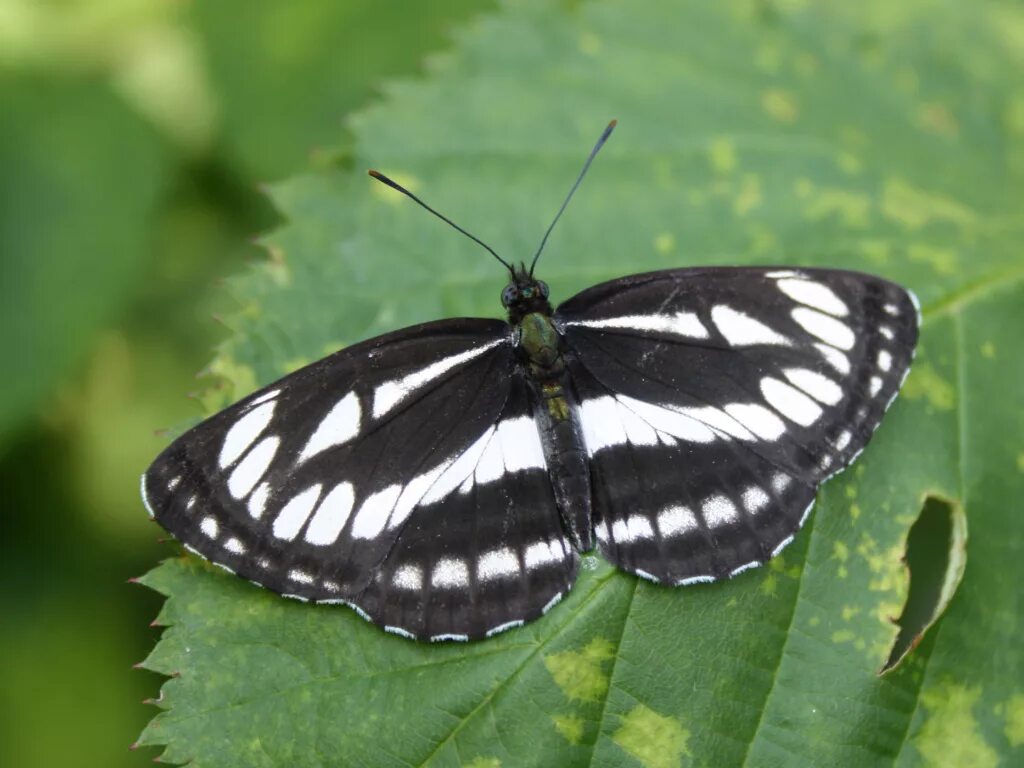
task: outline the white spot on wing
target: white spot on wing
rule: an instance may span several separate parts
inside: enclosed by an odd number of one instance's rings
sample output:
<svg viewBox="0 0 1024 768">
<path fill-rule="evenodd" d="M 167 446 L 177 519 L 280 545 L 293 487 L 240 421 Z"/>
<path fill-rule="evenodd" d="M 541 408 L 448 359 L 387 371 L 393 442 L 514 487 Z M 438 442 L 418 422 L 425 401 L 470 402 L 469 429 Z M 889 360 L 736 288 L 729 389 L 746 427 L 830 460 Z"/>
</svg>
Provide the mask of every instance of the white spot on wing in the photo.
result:
<svg viewBox="0 0 1024 768">
<path fill-rule="evenodd" d="M 711 428 L 736 438 L 744 440 L 753 440 L 755 436 L 741 423 L 726 411 L 710 406 L 699 407 L 679 408 L 679 412 L 691 417 Z"/>
<path fill-rule="evenodd" d="M 429 478 L 427 486 L 421 496 L 412 504 L 430 504 L 442 499 L 455 490 L 473 473 L 490 442 L 494 431 L 494 426 L 486 431 L 454 461 L 422 475 L 406 486 L 406 492 L 421 478 Z M 500 462 L 500 452 L 496 458 Z M 435 481 L 433 473 L 438 473 Z"/>
<path fill-rule="evenodd" d="M 442 376 L 448 372 L 468 362 L 500 344 L 506 343 L 505 338 L 444 358 L 398 380 L 383 383 L 377 387 L 374 394 L 373 409 L 373 418 L 379 418 L 390 410 L 417 389 Z"/>
<path fill-rule="evenodd" d="M 750 486 L 743 492 L 742 497 L 743 504 L 746 510 L 751 514 L 755 514 L 766 506 L 767 506 L 770 500 L 764 490 L 756 486 Z"/>
<path fill-rule="evenodd" d="M 890 353 L 884 349 L 878 352 L 877 360 L 877 364 L 880 370 L 884 372 L 890 371 L 892 363 L 892 357 Z"/>
<path fill-rule="evenodd" d="M 237 421 L 226 433 L 219 457 L 219 464 L 221 468 L 226 468 L 235 462 L 264 431 L 272 419 L 276 404 L 275 402 L 266 402 L 249 411 Z"/>
<path fill-rule="evenodd" d="M 546 464 L 538 430 L 534 420 L 530 415 L 502 420 L 498 425 L 497 434 L 501 448 L 506 471 L 513 472 L 536 468 L 545 469 Z"/>
<path fill-rule="evenodd" d="M 842 451 L 849 445 L 852 436 L 850 430 L 845 430 L 837 436 L 834 442 L 834 446 L 838 451 Z"/>
<path fill-rule="evenodd" d="M 644 332 L 658 332 L 701 339 L 709 339 L 709 333 L 695 313 L 685 312 L 670 314 L 634 315 L 594 320 L 574 321 L 568 325 L 595 328 L 608 328 L 639 331 Z"/>
<path fill-rule="evenodd" d="M 263 476 L 272 461 L 280 443 L 279 437 L 270 436 L 259 442 L 234 469 L 228 479 L 228 490 L 235 499 L 243 499 Z"/>
<path fill-rule="evenodd" d="M 839 349 L 846 350 L 852 349 L 856 340 L 854 333 L 846 324 L 830 316 L 814 310 L 803 307 L 799 307 L 791 311 L 792 318 L 808 332 L 830 345 Z"/>
<path fill-rule="evenodd" d="M 789 382 L 820 402 L 830 405 L 836 405 L 843 399 L 843 393 L 842 388 L 831 379 L 819 373 L 806 369 L 793 368 L 783 371 Z"/>
<path fill-rule="evenodd" d="M 869 382 L 869 389 L 871 396 L 876 396 L 879 392 L 881 388 L 883 383 L 881 378 L 877 376 L 872 376 Z"/>
<path fill-rule="evenodd" d="M 265 482 L 259 485 L 252 493 L 248 502 L 248 510 L 253 519 L 257 520 L 261 518 L 265 508 L 271 486 Z"/>
<path fill-rule="evenodd" d="M 815 343 L 814 346 L 823 356 L 828 363 L 840 373 L 847 376 L 851 371 L 849 359 L 840 351 L 826 344 L 819 343 Z"/>
<path fill-rule="evenodd" d="M 505 474 L 505 467 L 502 454 L 502 446 L 500 442 L 495 436 L 495 431 L 492 431 L 486 446 L 477 463 L 474 473 L 475 482 L 480 484 L 491 482 L 500 478 Z"/>
<path fill-rule="evenodd" d="M 709 527 L 714 528 L 736 522 L 738 518 L 738 512 L 735 506 L 727 497 L 720 495 L 713 495 L 704 501 L 701 508 L 702 516 Z"/>
<path fill-rule="evenodd" d="M 798 390 L 772 377 L 764 377 L 761 381 L 760 386 L 762 393 L 770 405 L 789 419 L 803 426 L 811 426 L 822 414 L 822 409 L 812 400 Z"/>
<path fill-rule="evenodd" d="M 531 545 L 525 550 L 524 556 L 524 560 L 527 570 L 551 563 L 561 562 L 564 558 L 564 553 L 556 540 L 549 541 L 541 541 Z"/>
<path fill-rule="evenodd" d="M 456 558 L 442 558 L 435 564 L 431 578 L 432 586 L 442 588 L 463 588 L 468 586 L 469 582 L 468 570 L 464 561 Z"/>
<path fill-rule="evenodd" d="M 639 539 L 651 539 L 655 537 L 647 516 L 640 514 L 636 514 L 626 519 L 615 520 L 612 527 L 612 537 L 618 543 L 630 543 Z"/>
<path fill-rule="evenodd" d="M 246 549 L 239 539 L 232 537 L 224 544 L 225 549 L 234 554 L 245 554 Z"/>
<path fill-rule="evenodd" d="M 200 523 L 200 529 L 204 535 L 211 539 L 215 539 L 217 537 L 219 530 L 219 526 L 217 520 L 211 516 L 205 516 Z"/>
<path fill-rule="evenodd" d="M 353 538 L 362 539 L 369 539 L 377 536 L 384 528 L 394 508 L 402 493 L 402 486 L 395 484 L 369 496 L 363 503 L 355 515 L 350 534 Z"/>
<path fill-rule="evenodd" d="M 287 502 L 273 522 L 272 530 L 275 537 L 286 540 L 294 539 L 312 511 L 320 495 L 321 484 L 314 485 L 297 494 Z"/>
<path fill-rule="evenodd" d="M 721 335 L 733 346 L 745 346 L 763 344 L 789 346 L 791 341 L 754 318 L 725 305 L 716 305 L 711 311 L 712 318 Z"/>
<path fill-rule="evenodd" d="M 775 474 L 772 479 L 772 487 L 776 495 L 781 495 L 789 486 L 792 482 L 792 478 L 788 475 L 780 472 Z"/>
<path fill-rule="evenodd" d="M 280 389 L 276 389 L 266 392 L 252 400 L 248 405 L 249 407 L 253 407 L 272 399 L 276 398 L 280 393 Z"/>
<path fill-rule="evenodd" d="M 395 587 L 406 590 L 415 591 L 422 589 L 422 571 L 418 566 L 412 565 L 403 565 L 396 570 L 393 576 L 393 583 Z"/>
<path fill-rule="evenodd" d="M 894 333 L 892 329 L 888 326 L 883 325 L 878 328 L 879 332 L 882 336 L 888 340 L 892 340 L 894 337 Z"/>
<path fill-rule="evenodd" d="M 849 312 L 847 305 L 829 288 L 825 285 L 811 280 L 783 279 L 777 282 L 779 289 L 796 301 L 800 303 L 829 314 L 841 317 L 846 316 Z"/>
<path fill-rule="evenodd" d="M 313 578 L 309 573 L 296 569 L 294 569 L 288 572 L 288 578 L 292 581 L 299 583 L 308 585 L 313 583 Z M 296 596 L 299 599 L 305 599 L 300 597 Z"/>
<path fill-rule="evenodd" d="M 511 549 L 505 547 L 490 551 L 481 556 L 477 564 L 477 578 L 483 581 L 487 581 L 505 576 L 519 575 L 520 569 L 519 560 Z"/>
<path fill-rule="evenodd" d="M 766 440 L 774 440 L 784 434 L 786 429 L 784 422 L 768 409 L 758 404 L 731 403 L 724 406 L 724 410 L 734 419 L 759 437 Z"/>
<path fill-rule="evenodd" d="M 305 533 L 305 538 L 310 544 L 325 546 L 335 542 L 349 517 L 354 503 L 354 492 L 352 484 L 348 482 L 342 482 L 337 485 L 325 496 L 312 517 Z"/>
<path fill-rule="evenodd" d="M 678 411 L 665 406 L 657 405 L 634 399 L 620 394 L 616 399 L 618 403 L 632 411 L 648 424 L 657 424 L 657 430 L 687 441 L 703 443 L 713 442 L 716 438 L 715 432 L 707 426 L 696 420 Z"/>
<path fill-rule="evenodd" d="M 337 402 L 321 421 L 301 452 L 296 463 L 301 463 L 323 451 L 346 442 L 356 436 L 360 430 L 361 408 L 358 397 L 353 391 Z"/>
<path fill-rule="evenodd" d="M 663 537 L 667 537 L 685 533 L 698 528 L 698 523 L 694 514 L 690 509 L 684 506 L 672 506 L 662 511 L 657 518 L 659 531 Z"/>
</svg>

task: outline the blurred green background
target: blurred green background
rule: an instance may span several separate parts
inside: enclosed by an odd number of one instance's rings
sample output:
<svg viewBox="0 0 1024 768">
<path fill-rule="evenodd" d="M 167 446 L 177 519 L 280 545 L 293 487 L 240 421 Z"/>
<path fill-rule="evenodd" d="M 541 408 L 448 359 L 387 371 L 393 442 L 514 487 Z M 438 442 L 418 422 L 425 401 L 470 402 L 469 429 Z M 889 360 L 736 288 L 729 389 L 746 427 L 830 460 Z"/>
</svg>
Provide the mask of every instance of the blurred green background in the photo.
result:
<svg viewBox="0 0 1024 768">
<path fill-rule="evenodd" d="M 0 318 L 6 359 L 0 384 L 0 479 L 4 502 L 0 560 L 3 602 L 0 637 L 0 764 L 6 766 L 112 766 L 149 764 L 156 751 L 127 749 L 154 711 L 139 702 L 157 694 L 160 677 L 130 667 L 150 650 L 158 631 L 146 628 L 162 602 L 157 594 L 125 583 L 171 552 L 145 515 L 137 494 L 138 477 L 173 432 L 199 418 L 203 409 L 185 396 L 216 384 L 199 375 L 223 334 L 214 314 L 231 306 L 217 282 L 262 255 L 251 239 L 279 222 L 260 185 L 316 166 L 345 161 L 346 115 L 376 99 L 381 81 L 421 75 L 432 51 L 444 50 L 454 29 L 494 5 L 470 0 L 433 0 L 430 4 L 350 0 L 218 0 L 208 3 L 149 0 L 0 0 Z"/>
</svg>

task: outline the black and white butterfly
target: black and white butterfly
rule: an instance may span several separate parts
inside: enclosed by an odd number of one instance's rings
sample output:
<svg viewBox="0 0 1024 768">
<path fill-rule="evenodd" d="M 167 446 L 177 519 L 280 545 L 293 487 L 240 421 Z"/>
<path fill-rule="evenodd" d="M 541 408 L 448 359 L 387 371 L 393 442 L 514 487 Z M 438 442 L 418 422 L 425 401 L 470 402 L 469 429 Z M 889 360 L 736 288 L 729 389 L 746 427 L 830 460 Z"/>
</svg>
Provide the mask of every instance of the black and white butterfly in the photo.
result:
<svg viewBox="0 0 1024 768">
<path fill-rule="evenodd" d="M 487 637 L 545 614 L 572 588 L 582 553 L 593 548 L 623 570 L 666 585 L 722 580 L 766 561 L 788 544 L 811 510 L 817 486 L 858 457 L 908 372 L 918 335 L 919 309 L 911 293 L 883 279 L 849 271 L 794 268 L 693 268 L 630 276 L 591 287 L 552 310 L 546 285 L 533 277 L 533 266 L 513 268 L 485 245 L 513 276 L 501 297 L 510 319 L 449 319 L 411 327 L 348 347 L 273 383 L 196 426 L 164 450 L 141 479 L 144 501 L 156 520 L 197 554 L 283 595 L 321 603 L 343 603 L 389 631 L 415 639 L 463 640 Z M 554 223 L 614 126 L 612 122 L 596 145 Z M 445 218 L 385 176 L 370 173 Z"/>
</svg>

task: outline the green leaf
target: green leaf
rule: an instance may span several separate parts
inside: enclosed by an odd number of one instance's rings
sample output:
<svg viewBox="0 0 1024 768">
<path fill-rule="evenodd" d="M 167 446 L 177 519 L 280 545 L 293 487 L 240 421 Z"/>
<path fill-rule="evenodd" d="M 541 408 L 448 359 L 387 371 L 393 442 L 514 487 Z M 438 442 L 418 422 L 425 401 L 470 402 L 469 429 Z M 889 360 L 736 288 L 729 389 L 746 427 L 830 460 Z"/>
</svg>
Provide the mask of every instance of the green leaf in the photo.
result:
<svg viewBox="0 0 1024 768">
<path fill-rule="evenodd" d="M 289 603 L 186 556 L 163 563 L 145 581 L 169 597 L 160 619 L 170 626 L 145 665 L 171 675 L 142 743 L 166 745 L 165 759 L 221 766 L 420 765 L 725 765 L 994 764 L 1022 758 L 1024 699 L 1018 590 L 1024 578 L 1018 501 L 1024 491 L 1024 359 L 1018 338 L 1024 319 L 1024 269 L 1020 262 L 1024 92 L 1010 76 L 1024 61 L 1024 14 L 1014 5 L 921 1 L 840 6 L 823 3 L 577 3 L 559 7 L 519 1 L 470 28 L 425 82 L 392 84 L 387 101 L 353 118 L 352 169 L 313 174 L 278 186 L 274 197 L 291 223 L 270 238 L 271 260 L 232 283 L 240 307 L 214 368 L 235 382 L 230 399 L 340 345 L 380 331 L 447 315 L 498 315 L 502 270 L 482 251 L 362 175 L 368 165 L 393 175 L 514 260 L 529 256 L 595 137 L 611 116 L 621 124 L 549 245 L 539 270 L 559 298 L 600 280 L 653 268 L 702 264 L 769 263 L 840 266 L 878 273 L 914 289 L 924 304 L 924 326 L 915 371 L 859 464 L 821 490 L 817 510 L 794 544 L 768 566 L 721 584 L 671 590 L 636 581 L 590 556 L 571 597 L 540 621 L 479 644 L 424 646 L 382 633 L 347 610 Z M 903 557 L 909 529 L 930 496 L 962 507 L 970 529 L 966 574 L 944 615 L 900 668 L 882 677 L 909 585 Z"/>
</svg>

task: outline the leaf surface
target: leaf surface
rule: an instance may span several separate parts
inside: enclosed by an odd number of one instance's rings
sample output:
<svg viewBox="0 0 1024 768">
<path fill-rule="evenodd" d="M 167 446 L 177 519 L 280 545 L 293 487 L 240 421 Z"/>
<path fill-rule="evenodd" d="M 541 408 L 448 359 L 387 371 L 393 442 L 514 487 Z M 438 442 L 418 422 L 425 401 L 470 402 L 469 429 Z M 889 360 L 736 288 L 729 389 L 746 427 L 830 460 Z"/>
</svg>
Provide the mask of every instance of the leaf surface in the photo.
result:
<svg viewBox="0 0 1024 768">
<path fill-rule="evenodd" d="M 393 83 L 384 102 L 352 119 L 354 168 L 300 177 L 277 187 L 274 197 L 290 223 L 269 239 L 272 258 L 231 285 L 240 307 L 214 368 L 232 383 L 209 402 L 218 406 L 345 343 L 414 322 L 455 315 L 499 316 L 502 272 L 487 255 L 364 176 L 363 167 L 380 167 L 513 259 L 528 258 L 599 130 L 611 116 L 621 124 L 550 242 L 539 271 L 559 299 L 600 280 L 666 266 L 771 263 L 845 267 L 878 273 L 912 288 L 923 301 L 924 323 L 917 362 L 901 396 L 857 466 L 823 488 L 816 511 L 794 544 L 768 566 L 721 584 L 673 590 L 639 582 L 590 557 L 569 599 L 537 623 L 470 646 L 427 646 L 386 635 L 345 609 L 308 607 L 281 599 L 188 557 L 167 561 L 145 580 L 169 597 L 160 619 L 170 626 L 146 666 L 176 676 L 164 685 L 160 713 L 143 734 L 142 743 L 166 745 L 165 760 L 222 766 L 427 765 L 577 766 L 969 764 L 985 766 L 1022 757 L 1024 700 L 1018 589 L 1024 575 L 1017 500 L 1024 491 L 1024 359 L 1018 339 L 1024 320 L 1024 267 L 1020 260 L 1024 93 L 1007 76 L 1024 61 L 1019 7 L 916 0 L 898 7 L 875 1 L 846 10 L 823 3 L 552 4 L 518 1 L 471 27 L 424 81 Z M 890 653 L 909 580 L 902 560 L 907 533 L 929 495 L 960 503 L 970 528 L 965 578 L 943 617 L 897 671 L 877 675 Z"/>
</svg>

